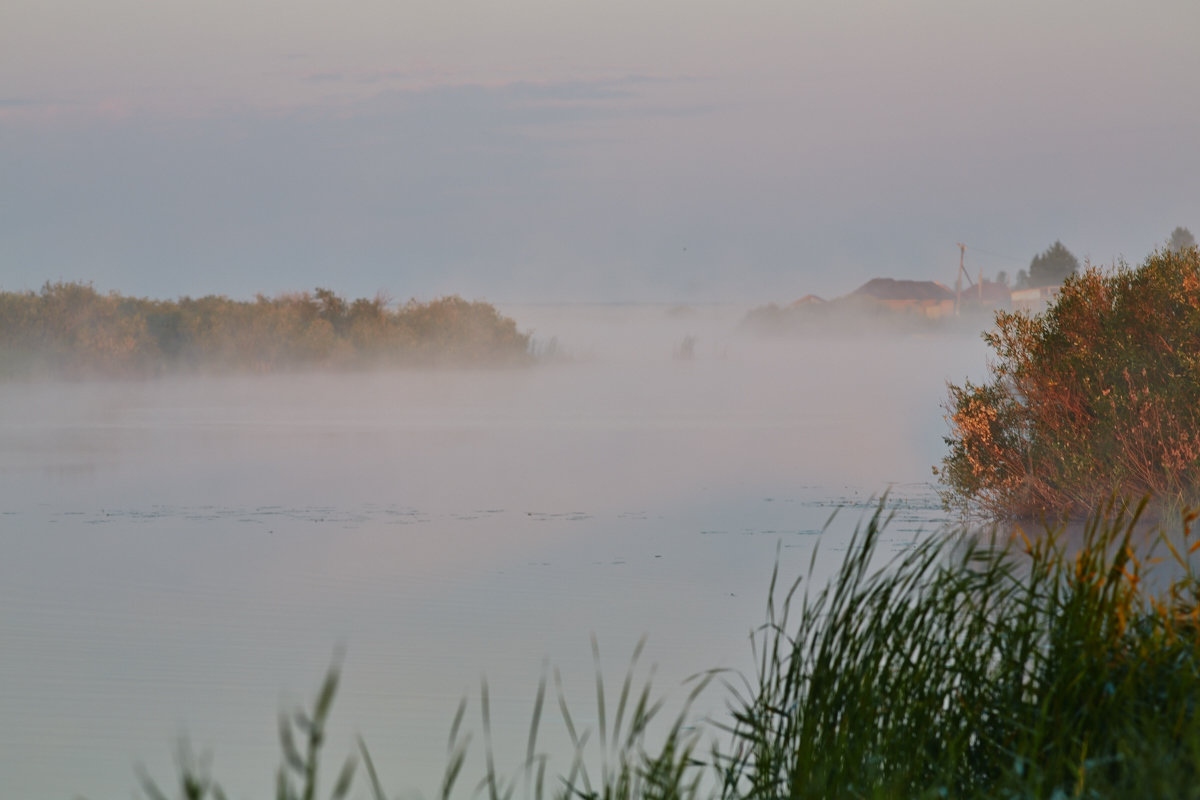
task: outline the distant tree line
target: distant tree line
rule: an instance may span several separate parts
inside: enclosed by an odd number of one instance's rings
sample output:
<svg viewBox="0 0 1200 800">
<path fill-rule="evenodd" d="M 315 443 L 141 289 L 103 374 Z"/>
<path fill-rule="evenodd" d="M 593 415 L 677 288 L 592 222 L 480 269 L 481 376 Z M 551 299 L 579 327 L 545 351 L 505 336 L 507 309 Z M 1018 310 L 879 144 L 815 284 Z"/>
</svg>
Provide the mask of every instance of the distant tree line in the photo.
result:
<svg viewBox="0 0 1200 800">
<path fill-rule="evenodd" d="M 0 377 L 117 377 L 153 375 L 169 372 L 266 372 L 310 368 L 361 368 L 396 365 L 480 365 L 521 363 L 529 359 L 529 335 L 518 332 L 515 321 L 501 315 L 493 305 L 452 296 L 393 307 L 384 296 L 349 301 L 326 289 L 239 301 L 216 295 L 167 301 L 101 293 L 85 282 L 46 283 L 39 292 L 0 292 Z"/>
</svg>

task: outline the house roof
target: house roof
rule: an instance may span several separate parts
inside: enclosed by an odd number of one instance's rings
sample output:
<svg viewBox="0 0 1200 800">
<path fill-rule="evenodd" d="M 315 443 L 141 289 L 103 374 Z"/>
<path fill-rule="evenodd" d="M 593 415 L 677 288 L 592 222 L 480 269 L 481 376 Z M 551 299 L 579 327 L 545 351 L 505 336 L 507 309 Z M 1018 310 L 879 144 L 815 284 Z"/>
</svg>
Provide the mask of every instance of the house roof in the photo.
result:
<svg viewBox="0 0 1200 800">
<path fill-rule="evenodd" d="M 814 294 L 807 294 L 791 303 L 792 308 L 793 307 L 827 302 L 824 299 Z"/>
<path fill-rule="evenodd" d="M 850 294 L 855 297 L 867 297 L 879 300 L 931 300 L 935 301 L 950 300 L 954 299 L 954 293 L 942 284 L 932 281 L 899 280 L 890 278 L 876 278 L 869 281 Z"/>
</svg>

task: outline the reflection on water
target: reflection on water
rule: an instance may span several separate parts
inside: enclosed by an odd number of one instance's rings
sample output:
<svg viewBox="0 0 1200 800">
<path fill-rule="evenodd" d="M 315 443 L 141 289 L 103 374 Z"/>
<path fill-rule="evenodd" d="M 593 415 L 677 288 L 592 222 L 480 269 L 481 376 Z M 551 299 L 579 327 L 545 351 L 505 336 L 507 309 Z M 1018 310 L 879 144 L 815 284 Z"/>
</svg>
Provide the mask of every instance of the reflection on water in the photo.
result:
<svg viewBox="0 0 1200 800">
<path fill-rule="evenodd" d="M 837 563 L 848 533 L 889 485 L 896 515 L 887 535 L 896 549 L 944 521 L 928 473 L 940 456 L 944 382 L 982 373 L 984 349 L 975 339 L 765 343 L 737 338 L 730 309 L 671 315 L 652 308 L 505 310 L 579 360 L 528 370 L 166 380 L 144 383 L 0 386 L 0 746 L 0 780 L 6 796 L 129 796 L 134 786 L 133 763 L 143 761 L 159 777 L 171 774 L 171 741 L 181 733 L 215 750 L 215 770 L 233 796 L 268 796 L 277 759 L 275 716 L 281 705 L 308 701 L 336 645 L 346 645 L 343 688 L 333 713 L 331 758 L 359 732 L 370 742 L 389 790 L 434 790 L 456 701 L 488 676 L 503 765 L 508 739 L 521 741 L 544 657 L 560 667 L 581 724 L 586 725 L 594 691 L 589 632 L 601 641 L 606 679 L 617 684 L 636 639 L 649 634 L 645 660 L 658 662 L 656 686 L 672 691 L 692 672 L 717 666 L 749 668 L 748 630 L 762 619 L 767 578 L 779 550 L 786 576 L 802 574 L 833 510 L 842 508 L 821 543 L 818 571 Z M 683 336 L 694 336 L 693 360 L 671 359 Z"/>
</svg>

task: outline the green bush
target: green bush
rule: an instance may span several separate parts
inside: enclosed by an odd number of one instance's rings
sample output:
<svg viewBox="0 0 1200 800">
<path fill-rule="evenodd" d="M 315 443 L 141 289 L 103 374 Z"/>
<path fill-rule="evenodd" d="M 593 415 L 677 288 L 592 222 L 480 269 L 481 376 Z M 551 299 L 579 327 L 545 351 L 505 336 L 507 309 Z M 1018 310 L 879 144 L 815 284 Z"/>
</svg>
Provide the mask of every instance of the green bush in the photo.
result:
<svg viewBox="0 0 1200 800">
<path fill-rule="evenodd" d="M 1066 279 L 1054 305 L 1041 314 L 997 312 L 994 329 L 983 337 L 995 352 L 991 381 L 981 384 L 951 385 L 947 408 L 951 434 L 946 439 L 949 451 L 939 472 L 946 504 L 1002 517 L 1084 513 L 1115 493 L 1122 496 L 1153 495 L 1168 506 L 1193 500 L 1200 478 L 1200 251 L 1194 248 L 1153 253 L 1137 270 L 1122 266 L 1107 273 L 1093 267 Z"/>
</svg>

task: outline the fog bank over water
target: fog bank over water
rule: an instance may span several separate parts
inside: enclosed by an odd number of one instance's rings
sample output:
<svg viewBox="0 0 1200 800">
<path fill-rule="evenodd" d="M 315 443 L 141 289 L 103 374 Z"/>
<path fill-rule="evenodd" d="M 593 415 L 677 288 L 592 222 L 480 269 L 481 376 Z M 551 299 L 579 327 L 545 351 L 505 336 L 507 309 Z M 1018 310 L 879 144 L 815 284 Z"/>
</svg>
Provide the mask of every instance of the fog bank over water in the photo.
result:
<svg viewBox="0 0 1200 800">
<path fill-rule="evenodd" d="M 540 345 L 553 336 L 560 351 L 584 361 L 565 380 L 579 390 L 565 405 L 547 395 L 542 418 L 582 413 L 614 422 L 624 412 L 639 425 L 670 429 L 695 429 L 696 437 L 680 437 L 680 446 L 701 448 L 713 458 L 700 460 L 705 469 L 721 469 L 767 481 L 845 483 L 879 492 L 891 482 L 927 481 L 930 466 L 941 461 L 945 381 L 984 377 L 987 351 L 977 332 L 919 335 L 867 332 L 860 336 L 760 337 L 741 328 L 745 306 L 589 306 L 503 306 Z M 661 453 L 663 462 L 685 470 L 689 460 L 668 449 Z M 686 340 L 691 340 L 692 359 L 677 358 Z M 671 469 L 664 470 L 655 486 L 671 481 Z"/>
<path fill-rule="evenodd" d="M 371 744 L 390 791 L 417 787 L 430 796 L 442 763 L 443 739 L 458 699 L 488 673 L 500 740 L 522 740 L 543 656 L 560 665 L 585 719 L 591 706 L 589 632 L 598 633 L 610 682 L 617 682 L 632 644 L 644 633 L 664 691 L 698 669 L 749 665 L 745 631 L 761 620 L 767 578 L 780 543 L 790 576 L 806 567 L 818 532 L 836 507 L 848 505 L 826 536 L 821 564 L 832 564 L 873 495 L 891 487 L 900 515 L 890 535 L 895 548 L 944 520 L 930 484 L 930 468 L 942 455 L 944 382 L 984 376 L 985 348 L 976 336 L 765 340 L 738 332 L 744 308 L 725 306 L 513 306 L 500 309 L 558 358 L 527 368 L 185 378 L 146 381 L 0 385 L 0 609 L 0 639 L 9 655 L 0 667 L 0 772 L 17 796 L 126 796 L 134 784 L 132 763 L 143 759 L 158 776 L 170 774 L 170 739 L 182 730 L 216 751 L 215 770 L 231 796 L 268 793 L 277 756 L 274 721 L 282 690 L 295 702 L 308 697 L 337 642 L 348 646 L 343 693 L 335 707 L 333 741 L 347 746 L 356 730 Z"/>
</svg>

